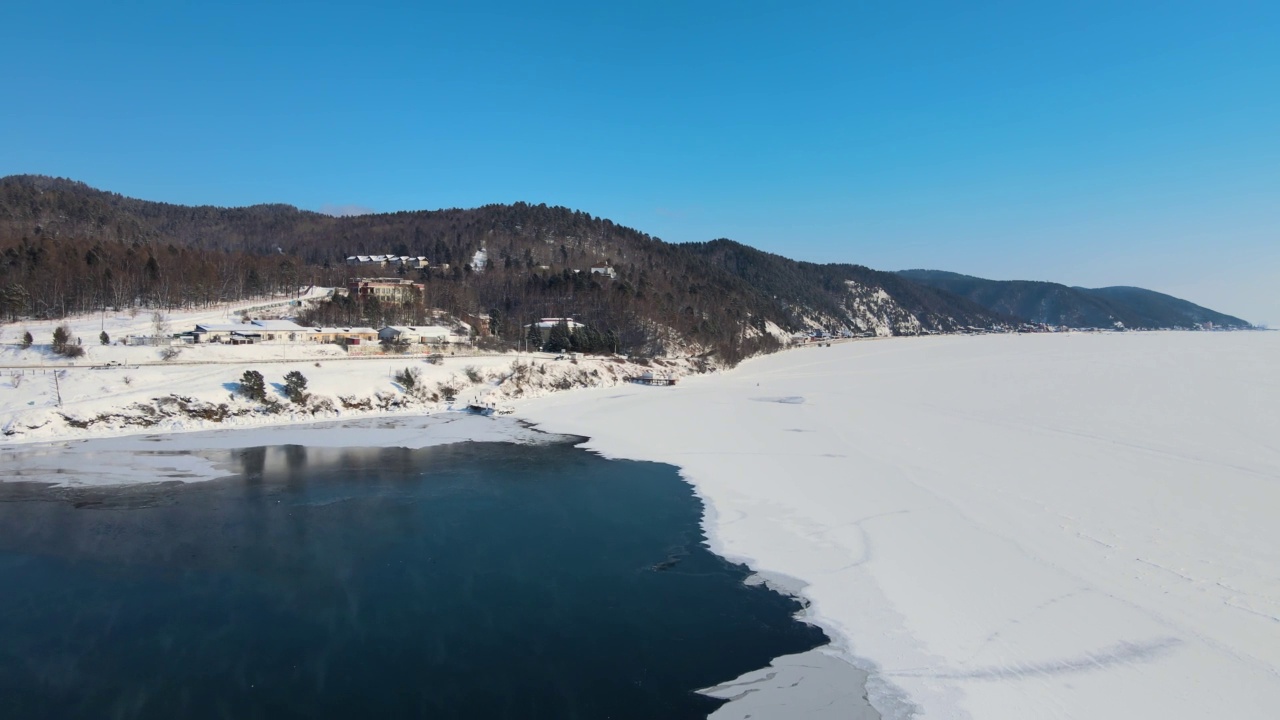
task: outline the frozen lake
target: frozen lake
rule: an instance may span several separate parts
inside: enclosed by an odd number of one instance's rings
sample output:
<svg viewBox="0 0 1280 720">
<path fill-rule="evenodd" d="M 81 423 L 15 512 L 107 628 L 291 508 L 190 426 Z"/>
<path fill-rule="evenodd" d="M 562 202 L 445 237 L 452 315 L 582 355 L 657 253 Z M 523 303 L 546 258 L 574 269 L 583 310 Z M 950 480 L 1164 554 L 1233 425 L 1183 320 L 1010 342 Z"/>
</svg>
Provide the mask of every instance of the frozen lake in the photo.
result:
<svg viewBox="0 0 1280 720">
<path fill-rule="evenodd" d="M 731 373 L 689 380 L 674 388 L 609 389 L 548 398 L 520 411 L 546 430 L 591 436 L 588 446 L 613 457 L 653 459 L 677 465 L 709 505 L 705 524 L 715 550 L 761 571 L 792 576 L 847 662 L 870 672 L 871 701 L 888 717 L 1029 720 L 1039 718 L 1275 718 L 1280 707 L 1280 372 L 1280 332 L 1190 333 L 1164 332 L 892 339 L 796 350 L 747 362 Z M 799 681 L 795 690 L 782 689 L 752 717 L 788 717 L 787 693 L 812 704 L 824 690 Z"/>
</svg>

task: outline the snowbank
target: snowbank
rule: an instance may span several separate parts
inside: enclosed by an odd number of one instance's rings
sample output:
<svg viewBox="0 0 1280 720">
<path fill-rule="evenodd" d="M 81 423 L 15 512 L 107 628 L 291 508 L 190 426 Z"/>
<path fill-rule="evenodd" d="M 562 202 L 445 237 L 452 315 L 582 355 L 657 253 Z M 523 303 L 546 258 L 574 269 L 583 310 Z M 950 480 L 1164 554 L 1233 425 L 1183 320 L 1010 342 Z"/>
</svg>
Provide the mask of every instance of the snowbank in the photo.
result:
<svg viewBox="0 0 1280 720">
<path fill-rule="evenodd" d="M 1280 506 L 1280 333 L 1133 333 L 895 339 L 799 350 L 750 361 L 732 373 L 692 379 L 676 387 L 585 391 L 526 403 L 519 413 L 551 431 L 589 436 L 587 446 L 607 455 L 675 463 L 707 502 L 706 528 L 717 553 L 802 581 L 809 616 L 835 636 L 840 657 L 869 673 L 870 698 L 885 717 L 964 718 L 1273 718 L 1280 702 L 1280 527 L 1273 517 Z M 790 717 L 787 705 L 757 700 L 760 716 Z M 823 678 L 807 685 L 812 695 L 834 685 Z M 831 701 L 857 704 L 847 694 L 831 693 Z"/>
<path fill-rule="evenodd" d="M 0 444 L 110 437 L 142 433 L 178 432 L 281 425 L 370 416 L 413 416 L 464 409 L 474 403 L 508 410 L 513 402 L 567 390 L 622 385 L 630 378 L 655 370 L 678 378 L 698 371 L 694 361 L 657 359 L 645 364 L 614 357 L 584 357 L 575 361 L 546 354 L 445 355 L 438 364 L 416 356 L 349 356 L 327 345 L 313 350 L 338 356 L 307 354 L 309 348 L 287 347 L 291 360 L 277 357 L 283 346 L 195 346 L 184 349 L 183 362 L 40 368 L 0 369 Z M 250 400 L 238 392 L 245 371 L 259 372 L 265 380 L 267 401 Z M 306 401 L 294 402 L 287 397 L 285 377 L 296 371 L 306 379 Z M 135 351 L 157 354 L 157 348 L 102 348 L 98 350 Z M 402 375 L 411 372 L 414 382 L 407 385 Z"/>
</svg>

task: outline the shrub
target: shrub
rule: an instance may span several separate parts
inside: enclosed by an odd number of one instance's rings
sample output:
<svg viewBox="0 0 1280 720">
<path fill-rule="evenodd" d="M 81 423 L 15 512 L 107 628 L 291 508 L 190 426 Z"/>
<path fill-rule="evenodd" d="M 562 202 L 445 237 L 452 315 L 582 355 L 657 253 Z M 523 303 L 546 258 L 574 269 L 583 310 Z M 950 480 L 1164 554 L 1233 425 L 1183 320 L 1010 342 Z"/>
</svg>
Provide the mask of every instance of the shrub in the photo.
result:
<svg viewBox="0 0 1280 720">
<path fill-rule="evenodd" d="M 395 373 L 394 379 L 408 391 L 412 392 L 420 383 L 421 379 L 420 371 L 416 368 L 408 367 Z"/>
<path fill-rule="evenodd" d="M 330 413 L 335 411 L 335 407 L 331 399 L 322 397 L 311 403 L 310 409 L 313 414 L 320 413 Z"/>
<path fill-rule="evenodd" d="M 160 356 L 163 361 L 170 361 L 178 357 L 181 352 L 181 348 L 173 346 L 168 346 L 161 351 Z"/>
<path fill-rule="evenodd" d="M 464 368 L 464 374 L 471 383 L 476 384 L 484 383 L 484 377 L 479 368 L 473 365 L 469 365 Z"/>
<path fill-rule="evenodd" d="M 306 402 L 308 396 L 305 390 L 308 383 L 307 379 L 300 372 L 295 370 L 290 372 L 285 375 L 285 394 L 292 402 L 300 404 Z"/>
<path fill-rule="evenodd" d="M 266 400 L 265 382 L 261 373 L 251 370 L 246 370 L 243 374 L 239 384 L 239 390 L 240 394 L 251 400 L 262 401 Z"/>
<path fill-rule="evenodd" d="M 99 336 L 100 344 L 105 346 L 110 344 L 110 338 L 107 332 L 102 331 Z"/>
<path fill-rule="evenodd" d="M 447 384 L 441 384 L 438 388 L 439 396 L 449 403 L 456 399 L 458 391 L 457 387 Z"/>
<path fill-rule="evenodd" d="M 77 358 L 83 356 L 85 353 L 83 347 L 73 344 L 69 344 L 64 346 L 59 354 L 64 357 L 71 358 Z"/>
<path fill-rule="evenodd" d="M 130 376 L 126 375 L 122 379 L 124 383 L 128 386 L 132 384 L 133 380 L 134 379 Z"/>
</svg>

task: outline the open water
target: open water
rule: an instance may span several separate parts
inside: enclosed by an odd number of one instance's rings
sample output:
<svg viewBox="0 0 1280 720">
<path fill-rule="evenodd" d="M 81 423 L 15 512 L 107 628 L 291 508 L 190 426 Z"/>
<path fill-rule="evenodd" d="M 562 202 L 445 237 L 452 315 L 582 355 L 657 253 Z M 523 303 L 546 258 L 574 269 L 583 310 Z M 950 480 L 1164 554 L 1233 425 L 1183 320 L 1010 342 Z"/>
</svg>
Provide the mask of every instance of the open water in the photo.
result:
<svg viewBox="0 0 1280 720">
<path fill-rule="evenodd" d="M 0 482 L 0 718 L 702 718 L 721 702 L 693 692 L 826 642 L 821 631 L 796 621 L 797 601 L 744 581 L 749 572 L 706 551 L 700 526 L 701 503 L 670 465 L 606 460 L 566 444 L 467 443 L 423 449 L 318 449 L 283 446 L 219 452 L 230 477 L 210 482 L 80 490 Z"/>
</svg>

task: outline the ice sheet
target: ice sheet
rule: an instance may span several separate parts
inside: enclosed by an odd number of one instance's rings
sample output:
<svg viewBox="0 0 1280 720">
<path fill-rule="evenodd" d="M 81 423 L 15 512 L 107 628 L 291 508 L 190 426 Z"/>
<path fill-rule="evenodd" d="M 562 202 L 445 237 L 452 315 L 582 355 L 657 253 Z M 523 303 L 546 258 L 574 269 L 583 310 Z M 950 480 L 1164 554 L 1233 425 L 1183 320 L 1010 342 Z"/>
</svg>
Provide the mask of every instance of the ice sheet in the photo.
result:
<svg viewBox="0 0 1280 720">
<path fill-rule="evenodd" d="M 675 463 L 708 503 L 706 528 L 716 551 L 762 570 L 803 580 L 810 617 L 835 635 L 840 658 L 869 672 L 870 699 L 887 717 L 966 718 L 1275 718 L 1280 707 L 1280 391 L 1280 333 L 1081 334 L 900 339 L 798 350 L 751 361 L 733 372 L 641 392 L 587 391 L 537 400 L 518 411 L 548 430 L 589 436 L 588 447 L 609 455 Z M 782 707 L 752 717 L 795 717 Z"/>
</svg>

